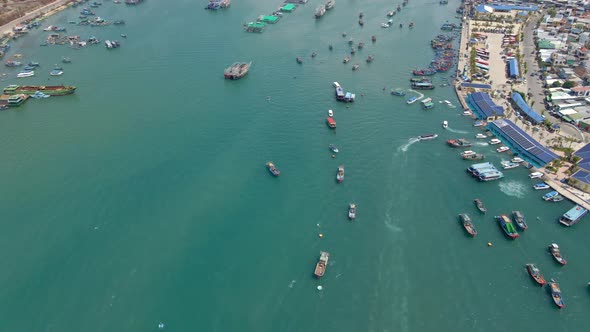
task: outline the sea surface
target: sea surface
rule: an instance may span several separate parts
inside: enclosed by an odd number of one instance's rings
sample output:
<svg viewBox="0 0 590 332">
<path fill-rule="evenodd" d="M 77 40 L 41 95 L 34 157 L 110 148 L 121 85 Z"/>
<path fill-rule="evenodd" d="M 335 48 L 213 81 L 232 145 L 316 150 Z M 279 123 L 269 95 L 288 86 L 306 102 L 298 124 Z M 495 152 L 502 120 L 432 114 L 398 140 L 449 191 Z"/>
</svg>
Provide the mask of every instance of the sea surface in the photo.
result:
<svg viewBox="0 0 590 332">
<path fill-rule="evenodd" d="M 0 113 L 0 266 L 0 331 L 224 331 L 576 331 L 590 331 L 587 314 L 590 307 L 589 218 L 571 228 L 561 227 L 555 220 L 574 204 L 543 202 L 524 169 L 507 170 L 501 181 L 480 183 L 469 177 L 457 150 L 444 145 L 447 139 L 464 137 L 475 142 L 476 129 L 464 115 L 451 86 L 441 86 L 452 72 L 435 76 L 436 90 L 425 92 L 437 105 L 429 112 L 389 94 L 389 89 L 408 88 L 411 69 L 427 66 L 434 55 L 428 44 L 447 20 L 455 23 L 456 0 L 443 7 L 435 0 L 413 0 L 395 16 L 392 28 L 380 28 L 386 13 L 402 2 L 338 0 L 334 9 L 318 20 L 312 16 L 319 0 L 310 0 L 259 35 L 243 32 L 242 24 L 274 11 L 281 3 L 276 0 L 241 0 L 218 12 L 203 11 L 206 0 L 147 1 L 135 7 L 106 2 L 94 11 L 107 20 L 125 19 L 125 26 L 94 27 L 70 25 L 82 8 L 69 9 L 47 19 L 43 24 L 66 26 L 68 35 L 121 40 L 121 48 L 107 51 L 102 43 L 79 50 L 57 45 L 39 46 L 48 33 L 39 29 L 14 42 L 9 55 L 23 53 L 23 60 L 42 63 L 35 77 L 16 80 L 18 69 L 0 68 L 8 77 L 1 84 L 70 84 L 79 87 L 74 95 L 29 101 L 23 106 Z M 546 278 L 559 281 L 568 307 L 558 311 L 546 290 L 534 285 L 523 264 L 536 262 Z M 529 229 L 513 242 L 505 237 L 492 216 L 520 209 L 527 217 Z M 223 80 L 223 69 L 236 61 L 253 61 L 249 76 L 239 81 Z M 509 158 L 482 141 L 471 148 L 495 163 Z M 468 238 L 456 219 L 459 212 L 471 215 L 480 234 Z M 317 281 L 312 273 L 321 250 L 331 254 L 326 276 Z M 333 81 L 357 95 L 356 103 L 337 103 L 334 98 Z M 551 259 L 546 246 L 557 241 L 569 263 L 562 268 Z M 367 45 L 345 66 L 349 38 Z M 332 131 L 324 124 L 328 109 L 333 109 L 338 128 Z M 283 173 L 274 179 L 263 165 L 271 159 Z M 488 215 L 479 214 L 472 201 L 479 196 L 489 208 Z M 356 222 L 346 220 L 350 201 L 358 205 Z M 55 63 L 63 66 L 65 74 L 58 78 L 47 75 Z M 338 164 L 346 167 L 345 182 L 334 182 Z M 438 133 L 437 140 L 417 142 L 417 135 Z M 334 160 L 327 146 L 332 143 L 341 149 Z M 365 27 L 357 25 L 359 11 L 364 13 Z M 72 64 L 60 64 L 63 55 L 72 58 Z M 364 62 L 368 54 L 376 55 L 373 64 Z M 350 71 L 353 63 L 360 63 L 359 71 Z M 440 127 L 443 120 L 449 121 L 450 129 Z M 449 99 L 456 109 L 441 103 Z"/>
</svg>

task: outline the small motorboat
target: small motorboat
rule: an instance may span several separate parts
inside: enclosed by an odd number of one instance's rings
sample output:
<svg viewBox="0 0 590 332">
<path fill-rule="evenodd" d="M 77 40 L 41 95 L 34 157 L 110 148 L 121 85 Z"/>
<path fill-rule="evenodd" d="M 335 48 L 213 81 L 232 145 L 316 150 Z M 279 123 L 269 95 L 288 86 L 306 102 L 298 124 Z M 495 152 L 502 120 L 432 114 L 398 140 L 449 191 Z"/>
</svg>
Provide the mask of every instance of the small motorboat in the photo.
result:
<svg viewBox="0 0 590 332">
<path fill-rule="evenodd" d="M 485 135 L 485 134 L 479 133 L 474 137 L 478 139 L 484 139 L 488 137 Z"/>
<path fill-rule="evenodd" d="M 478 198 L 477 198 L 473 200 L 478 210 L 483 213 L 486 213 L 487 211 L 486 207 L 485 207 L 483 202 Z"/>
<path fill-rule="evenodd" d="M 537 190 L 542 190 L 549 189 L 550 187 L 549 185 L 543 182 L 542 183 L 538 183 L 533 186 L 534 189 Z"/>
<path fill-rule="evenodd" d="M 333 110 L 329 109 L 328 112 L 328 116 L 333 117 Z"/>
<path fill-rule="evenodd" d="M 127 38 L 127 35 L 125 34 L 121 34 L 119 35 L 123 38 Z"/>
<path fill-rule="evenodd" d="M 355 64 L 352 66 L 352 70 L 355 71 L 359 69 L 360 65 L 359 64 Z"/>
<path fill-rule="evenodd" d="M 388 28 L 391 26 L 387 23 L 381 23 L 381 27 L 384 28 Z"/>
<path fill-rule="evenodd" d="M 510 150 L 509 148 L 505 146 L 501 146 L 501 147 L 495 150 L 499 153 L 505 152 Z"/>
<path fill-rule="evenodd" d="M 425 134 L 427 135 L 422 135 L 418 136 L 418 139 L 421 140 L 431 140 L 436 138 L 439 136 L 436 134 Z"/>
<path fill-rule="evenodd" d="M 334 144 L 330 144 L 329 147 L 330 150 L 334 153 L 338 153 L 339 151 L 339 150 Z"/>
<path fill-rule="evenodd" d="M 344 64 L 345 62 L 345 64 L 349 62 L 350 61 L 350 57 L 348 56 L 346 56 L 343 61 Z"/>
<path fill-rule="evenodd" d="M 23 71 L 17 74 L 17 78 L 23 78 L 30 77 L 35 75 L 35 72 L 33 71 Z"/>
<path fill-rule="evenodd" d="M 534 264 L 530 263 L 526 264 L 526 268 L 529 274 L 538 285 L 542 286 L 546 284 L 546 281 L 542 275 L 540 271 Z"/>
<path fill-rule="evenodd" d="M 350 220 L 354 220 L 356 217 L 356 204 L 352 203 L 349 204 L 349 209 L 348 216 Z"/>
<path fill-rule="evenodd" d="M 338 168 L 337 174 L 336 178 L 339 183 L 343 182 L 344 178 L 344 169 L 343 165 L 340 165 Z"/>
<path fill-rule="evenodd" d="M 348 42 L 349 45 L 352 45 L 354 42 L 353 38 L 350 38 Z"/>
<path fill-rule="evenodd" d="M 317 55 L 316 51 L 315 53 L 314 51 L 311 55 L 312 58 L 315 58 Z"/>
<path fill-rule="evenodd" d="M 476 152 L 469 150 L 467 150 L 462 152 L 459 154 L 463 157 L 471 156 L 476 154 Z"/>
<path fill-rule="evenodd" d="M 500 143 L 502 142 L 498 139 L 494 138 L 495 139 L 491 139 L 488 143 L 491 145 L 501 144 Z"/>
<path fill-rule="evenodd" d="M 517 225 L 520 229 L 524 231 L 524 230 L 528 229 L 528 224 L 527 226 L 526 220 L 524 215 L 521 211 L 515 210 L 517 211 L 512 211 L 511 215 L 513 220 Z"/>
<path fill-rule="evenodd" d="M 372 42 L 376 42 L 376 37 L 374 34 L 371 38 Z"/>
<path fill-rule="evenodd" d="M 62 63 L 71 63 L 71 59 L 68 57 L 63 57 L 62 59 Z"/>
<path fill-rule="evenodd" d="M 328 47 L 331 52 L 333 50 L 333 46 L 330 44 L 329 43 L 329 47 Z"/>
<path fill-rule="evenodd" d="M 567 262 L 562 256 L 560 252 L 559 246 L 555 243 L 553 243 L 547 247 L 550 253 L 558 263 L 562 265 L 566 265 L 568 263 Z"/>
<path fill-rule="evenodd" d="M 515 157 L 513 158 L 512 158 L 511 162 L 517 163 L 521 163 L 525 161 L 521 158 L 519 157 Z"/>
<path fill-rule="evenodd" d="M 297 63 L 302 64 L 303 62 L 303 61 L 301 57 L 297 57 L 296 60 Z"/>
<path fill-rule="evenodd" d="M 530 174 L 529 173 L 529 178 L 533 179 L 536 178 L 540 178 L 544 176 L 545 175 L 541 172 L 534 172 Z"/>
<path fill-rule="evenodd" d="M 366 60 L 367 63 L 371 63 L 374 59 L 374 56 L 373 55 L 369 55 Z"/>
<path fill-rule="evenodd" d="M 52 76 L 61 76 L 63 73 L 63 69 L 60 67 L 56 67 L 49 73 L 51 77 Z"/>
<path fill-rule="evenodd" d="M 519 165 L 518 163 L 510 162 L 503 162 L 502 164 L 502 168 L 507 170 L 508 169 L 512 169 L 518 167 L 519 167 Z"/>
<path fill-rule="evenodd" d="M 442 123 L 442 127 L 446 129 L 447 127 L 448 129 L 448 121 L 444 120 Z"/>
<path fill-rule="evenodd" d="M 392 90 L 391 93 L 392 95 L 399 96 L 405 96 L 406 93 L 404 91 L 397 89 L 399 90 Z"/>
<path fill-rule="evenodd" d="M 266 164 L 267 169 L 271 172 L 271 174 L 275 176 L 275 177 L 279 176 L 281 172 L 276 168 L 273 162 L 270 161 L 266 163 Z"/>
</svg>

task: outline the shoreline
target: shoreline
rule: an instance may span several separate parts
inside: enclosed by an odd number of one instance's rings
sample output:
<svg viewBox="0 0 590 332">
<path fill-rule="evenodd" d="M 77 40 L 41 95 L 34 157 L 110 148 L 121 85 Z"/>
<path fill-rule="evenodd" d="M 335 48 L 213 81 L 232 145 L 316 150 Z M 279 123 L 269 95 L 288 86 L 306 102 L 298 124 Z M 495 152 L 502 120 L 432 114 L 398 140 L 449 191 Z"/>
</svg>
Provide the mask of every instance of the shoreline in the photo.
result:
<svg viewBox="0 0 590 332">
<path fill-rule="evenodd" d="M 6 34 L 11 39 L 15 34 L 13 28 L 21 24 L 23 21 L 35 19 L 43 20 L 69 7 L 69 4 L 73 2 L 72 0 L 56 0 L 51 3 L 38 8 L 20 17 L 1 26 L 0 27 L 0 32 L 2 39 Z"/>
</svg>

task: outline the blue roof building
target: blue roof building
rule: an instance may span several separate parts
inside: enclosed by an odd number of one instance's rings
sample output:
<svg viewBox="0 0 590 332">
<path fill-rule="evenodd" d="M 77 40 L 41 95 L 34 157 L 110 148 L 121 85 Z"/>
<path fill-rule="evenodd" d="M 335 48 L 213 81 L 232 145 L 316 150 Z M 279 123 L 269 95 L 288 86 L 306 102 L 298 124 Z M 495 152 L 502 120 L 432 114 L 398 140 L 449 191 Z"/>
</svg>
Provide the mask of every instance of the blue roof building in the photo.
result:
<svg viewBox="0 0 590 332">
<path fill-rule="evenodd" d="M 504 116 L 504 108 L 501 106 L 495 104 L 492 100 L 488 93 L 480 92 L 476 92 L 468 95 L 467 99 L 467 103 L 470 108 L 479 119 L 488 120 L 494 120 Z"/>
<path fill-rule="evenodd" d="M 509 77 L 514 78 L 516 78 L 520 76 L 518 63 L 517 60 L 518 59 L 512 58 L 508 60 L 508 67 Z"/>
<path fill-rule="evenodd" d="M 513 91 L 512 96 L 513 105 L 516 106 L 514 107 L 524 113 L 529 120 L 534 124 L 537 124 L 542 122 L 546 119 L 535 111 L 527 104 L 519 93 Z"/>
<path fill-rule="evenodd" d="M 590 193 L 590 144 L 588 144 L 583 147 L 573 154 L 581 158 L 577 165 L 579 168 L 574 174 L 570 176 L 568 183 L 569 184 L 577 188 Z"/>
<path fill-rule="evenodd" d="M 517 126 L 512 121 L 505 119 L 498 119 L 488 124 L 488 129 L 500 139 L 507 146 L 516 154 L 529 163 L 536 167 L 542 167 L 559 157 L 557 155 L 542 145 Z"/>
<path fill-rule="evenodd" d="M 482 89 L 491 90 L 492 89 L 491 85 L 487 84 L 470 83 L 464 82 L 460 84 L 461 88 L 467 88 L 478 89 Z"/>
<path fill-rule="evenodd" d="M 532 5 L 528 6 L 522 5 L 499 4 L 480 4 L 475 7 L 475 10 L 479 13 L 488 13 L 496 11 L 501 12 L 508 12 L 513 10 L 518 11 L 537 11 L 539 7 Z"/>
</svg>

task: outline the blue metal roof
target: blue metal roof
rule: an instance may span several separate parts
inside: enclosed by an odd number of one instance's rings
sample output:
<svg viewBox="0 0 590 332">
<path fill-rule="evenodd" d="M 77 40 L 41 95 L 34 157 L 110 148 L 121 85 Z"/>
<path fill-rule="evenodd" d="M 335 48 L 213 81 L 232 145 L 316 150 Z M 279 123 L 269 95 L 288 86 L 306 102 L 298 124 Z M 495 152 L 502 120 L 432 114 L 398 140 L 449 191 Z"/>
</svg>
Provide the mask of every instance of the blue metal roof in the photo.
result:
<svg viewBox="0 0 590 332">
<path fill-rule="evenodd" d="M 514 58 L 510 59 L 509 59 L 508 63 L 509 67 L 509 73 L 510 77 L 518 77 L 520 76 L 518 64 L 517 60 Z"/>
<path fill-rule="evenodd" d="M 590 184 L 590 172 L 589 172 L 586 170 L 581 169 L 577 171 L 577 172 L 570 176 L 572 177 L 587 184 Z"/>
<path fill-rule="evenodd" d="M 589 143 L 574 153 L 573 154 L 583 159 L 578 163 L 579 167 L 585 170 L 586 170 L 590 171 L 590 143 Z M 584 180 L 579 179 L 582 181 Z"/>
<path fill-rule="evenodd" d="M 515 6 L 507 5 L 490 5 L 494 10 L 505 11 L 509 11 L 513 9 L 514 7 Z"/>
<path fill-rule="evenodd" d="M 489 124 L 494 126 L 508 137 L 515 144 L 519 146 L 528 153 L 542 161 L 546 164 L 555 159 L 559 159 L 557 155 L 542 145 L 517 126 L 512 121 L 505 119 L 501 119 L 490 122 L 492 123 Z"/>
<path fill-rule="evenodd" d="M 484 89 L 490 89 L 492 88 L 491 85 L 485 84 L 469 83 L 465 83 L 465 82 L 461 84 L 461 87 L 469 88 Z"/>
<path fill-rule="evenodd" d="M 485 118 L 493 116 L 500 116 L 504 114 L 504 110 L 503 107 L 497 105 L 493 102 L 488 94 L 483 92 L 477 92 L 469 94 L 468 99 L 471 105 L 475 108 L 474 111 L 481 115 Z"/>
<path fill-rule="evenodd" d="M 523 112 L 536 124 L 544 121 L 544 117 L 536 112 L 525 102 L 520 94 L 516 92 L 512 92 L 512 98 L 518 107 Z"/>
</svg>

